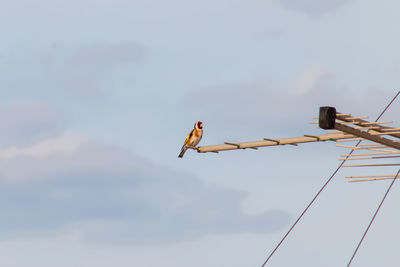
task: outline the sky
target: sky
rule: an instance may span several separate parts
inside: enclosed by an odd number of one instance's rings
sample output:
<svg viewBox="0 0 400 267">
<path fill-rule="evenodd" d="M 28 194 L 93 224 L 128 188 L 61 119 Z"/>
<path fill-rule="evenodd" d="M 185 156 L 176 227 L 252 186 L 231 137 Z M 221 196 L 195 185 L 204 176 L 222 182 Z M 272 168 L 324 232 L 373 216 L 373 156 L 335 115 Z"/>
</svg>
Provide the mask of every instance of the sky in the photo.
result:
<svg viewBox="0 0 400 267">
<path fill-rule="evenodd" d="M 54 267 L 164 266 L 168 267 L 199 266 L 261 266 L 268 255 L 315 194 L 339 164 L 339 155 L 349 152 L 331 142 L 205 154 L 188 151 L 181 160 L 177 157 L 187 134 L 199 119 L 204 123 L 204 135 L 200 145 L 207 145 L 324 133 L 308 122 L 317 115 L 320 106 L 335 106 L 338 111 L 375 119 L 400 88 L 398 79 L 400 68 L 400 29 L 397 25 L 400 5 L 397 1 L 347 0 L 206 0 L 202 1 L 72 0 L 3 1 L 0 10 L 0 214 L 0 265 L 14 267 L 31 266 Z M 390 181 L 348 184 L 344 176 L 369 173 L 394 174 L 396 169 L 367 169 L 343 168 L 270 261 L 270 266 L 341 266 L 346 265 Z M 395 185 L 351 266 L 398 266 L 397 241 L 400 219 L 395 204 L 400 201 L 399 184 Z M 396 121 L 400 104 L 397 100 L 382 119 Z"/>
</svg>

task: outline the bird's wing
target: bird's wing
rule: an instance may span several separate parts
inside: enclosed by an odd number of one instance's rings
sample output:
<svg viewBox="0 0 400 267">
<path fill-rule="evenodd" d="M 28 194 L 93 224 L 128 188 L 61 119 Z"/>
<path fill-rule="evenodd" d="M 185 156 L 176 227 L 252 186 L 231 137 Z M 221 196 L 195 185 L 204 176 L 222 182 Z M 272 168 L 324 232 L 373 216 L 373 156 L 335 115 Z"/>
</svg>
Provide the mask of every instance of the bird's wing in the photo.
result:
<svg viewBox="0 0 400 267">
<path fill-rule="evenodd" d="M 184 146 L 187 145 L 187 144 L 192 137 L 194 133 L 194 129 L 193 128 L 187 137 L 184 143 Z"/>
</svg>

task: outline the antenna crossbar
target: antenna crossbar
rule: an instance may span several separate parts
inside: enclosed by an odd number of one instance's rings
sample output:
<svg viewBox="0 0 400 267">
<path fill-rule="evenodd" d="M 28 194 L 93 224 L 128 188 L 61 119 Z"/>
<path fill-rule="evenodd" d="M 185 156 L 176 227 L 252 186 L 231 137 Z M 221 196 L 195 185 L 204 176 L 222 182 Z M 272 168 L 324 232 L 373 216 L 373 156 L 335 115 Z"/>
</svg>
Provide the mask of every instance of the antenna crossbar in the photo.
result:
<svg viewBox="0 0 400 267">
<path fill-rule="evenodd" d="M 264 138 L 264 139 L 259 141 L 243 142 L 234 142 L 236 143 L 226 142 L 222 145 L 218 145 L 202 146 L 197 148 L 197 151 L 200 153 L 212 152 L 229 150 L 233 150 L 251 148 L 255 148 L 271 146 L 286 145 L 296 145 L 300 143 L 306 143 L 322 141 L 335 141 L 339 139 L 354 138 L 354 135 L 350 134 L 339 133 L 337 134 L 333 134 L 311 135 L 307 135 L 300 137 L 289 138 L 273 139 Z"/>
</svg>

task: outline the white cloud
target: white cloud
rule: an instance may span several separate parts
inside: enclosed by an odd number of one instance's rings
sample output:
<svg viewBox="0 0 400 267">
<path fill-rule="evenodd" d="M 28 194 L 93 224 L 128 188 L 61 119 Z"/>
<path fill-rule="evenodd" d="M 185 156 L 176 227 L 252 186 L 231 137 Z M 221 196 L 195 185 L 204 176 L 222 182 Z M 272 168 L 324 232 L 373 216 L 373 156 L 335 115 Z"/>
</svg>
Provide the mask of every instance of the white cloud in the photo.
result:
<svg viewBox="0 0 400 267">
<path fill-rule="evenodd" d="M 319 89 L 321 89 L 325 86 L 330 86 L 329 82 L 330 83 L 334 77 L 333 71 L 322 65 L 315 64 L 308 67 L 293 81 L 291 91 L 295 96 L 299 96 L 307 94 Z"/>
<path fill-rule="evenodd" d="M 297 135 L 306 133 L 311 134 L 322 132 L 309 124 L 313 117 L 318 115 L 320 106 L 335 106 L 338 111 L 353 114 L 357 116 L 368 116 L 375 117 L 381 109 L 372 107 L 384 107 L 393 96 L 395 92 L 389 92 L 379 88 L 369 88 L 349 87 L 342 84 L 342 80 L 337 74 L 335 70 L 320 64 L 307 65 L 287 80 L 268 80 L 251 83 L 204 89 L 187 95 L 182 102 L 186 110 L 185 115 L 201 119 L 214 133 L 211 142 L 223 142 L 228 141 L 232 142 L 248 140 L 267 137 L 272 138 Z M 201 104 L 201 108 L 197 105 L 191 105 L 196 101 Z"/>
<path fill-rule="evenodd" d="M 258 215 L 245 215 L 240 210 L 240 202 L 245 194 L 215 186 L 207 186 L 191 175 L 177 172 L 151 163 L 125 150 L 115 146 L 102 144 L 76 134 L 66 133 L 58 137 L 40 141 L 32 146 L 7 148 L 0 151 L 0 185 L 5 191 L 0 196 L 0 210 L 4 216 L 0 224 L 0 236 L 7 237 L 55 230 L 76 225 L 90 225 L 82 230 L 82 238 L 101 242 L 156 243 L 197 238 L 209 234 L 233 233 L 246 231 L 253 232 L 265 232 L 274 231 L 287 223 L 289 216 L 284 211 L 274 210 Z"/>
<path fill-rule="evenodd" d="M 8 148 L 0 149 L 0 160 L 10 160 L 19 157 L 30 157 L 39 159 L 43 159 L 47 157 L 51 157 L 52 155 L 63 154 L 69 154 L 76 153 L 80 147 L 84 144 L 88 143 L 88 138 L 78 135 L 71 133 L 64 133 L 57 137 L 43 140 L 38 143 L 31 146 L 25 147 L 17 147 L 13 146 Z"/>
</svg>

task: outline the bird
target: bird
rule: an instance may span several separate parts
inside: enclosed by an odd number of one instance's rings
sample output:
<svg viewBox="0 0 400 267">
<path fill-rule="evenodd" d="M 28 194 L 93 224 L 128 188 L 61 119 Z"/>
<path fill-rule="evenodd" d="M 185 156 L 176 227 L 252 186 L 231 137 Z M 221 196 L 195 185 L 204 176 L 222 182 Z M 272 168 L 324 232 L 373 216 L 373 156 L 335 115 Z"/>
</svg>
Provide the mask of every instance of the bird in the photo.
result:
<svg viewBox="0 0 400 267">
<path fill-rule="evenodd" d="M 203 123 L 200 121 L 199 121 L 195 123 L 194 127 L 189 134 L 186 139 L 181 149 L 181 151 L 178 157 L 181 159 L 188 148 L 197 149 L 196 147 L 200 141 L 202 137 L 203 133 Z"/>
</svg>

